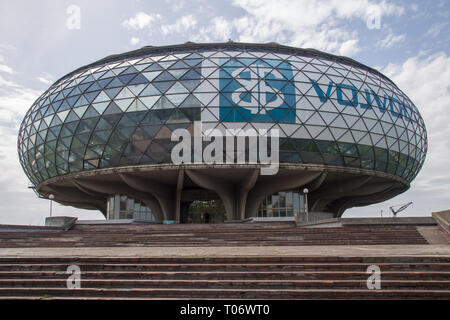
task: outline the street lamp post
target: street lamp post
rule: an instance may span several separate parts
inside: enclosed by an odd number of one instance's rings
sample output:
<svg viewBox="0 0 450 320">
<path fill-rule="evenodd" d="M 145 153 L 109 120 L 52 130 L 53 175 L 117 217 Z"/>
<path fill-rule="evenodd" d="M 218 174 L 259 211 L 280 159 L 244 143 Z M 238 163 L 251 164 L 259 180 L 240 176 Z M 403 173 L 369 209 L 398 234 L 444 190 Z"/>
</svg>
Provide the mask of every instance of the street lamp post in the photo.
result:
<svg viewBox="0 0 450 320">
<path fill-rule="evenodd" d="M 309 191 L 306 187 L 305 189 L 304 187 L 303 192 L 305 196 L 305 206 L 306 218 L 306 222 L 309 222 L 309 218 L 308 201 L 308 195 Z"/>
<path fill-rule="evenodd" d="M 54 195 L 52 194 L 49 195 L 50 203 L 50 217 L 52 217 L 52 202 L 54 198 Z"/>
</svg>

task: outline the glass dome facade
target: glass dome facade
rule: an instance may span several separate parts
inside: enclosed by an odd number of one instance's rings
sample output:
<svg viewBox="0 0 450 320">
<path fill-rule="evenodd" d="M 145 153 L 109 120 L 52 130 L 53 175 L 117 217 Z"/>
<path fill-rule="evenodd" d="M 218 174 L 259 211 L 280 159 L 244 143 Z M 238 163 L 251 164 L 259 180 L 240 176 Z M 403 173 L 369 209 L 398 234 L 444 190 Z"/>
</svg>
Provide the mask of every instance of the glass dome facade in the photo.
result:
<svg viewBox="0 0 450 320">
<path fill-rule="evenodd" d="M 224 44 L 200 45 L 192 44 L 163 47 L 146 47 L 130 53 L 109 57 L 79 69 L 60 79 L 39 97 L 26 114 L 20 128 L 18 139 L 19 158 L 27 175 L 35 186 L 52 177 L 96 169 L 137 165 L 171 163 L 170 152 L 175 143 L 170 140 L 171 134 L 177 128 L 191 129 L 194 121 L 201 121 L 204 128 L 231 128 L 280 129 L 280 163 L 316 164 L 367 169 L 396 175 L 409 182 L 415 177 L 423 164 L 427 148 L 427 137 L 424 123 L 415 105 L 393 82 L 378 72 L 348 58 L 338 57 L 312 50 L 305 50 L 275 45 Z"/>
</svg>

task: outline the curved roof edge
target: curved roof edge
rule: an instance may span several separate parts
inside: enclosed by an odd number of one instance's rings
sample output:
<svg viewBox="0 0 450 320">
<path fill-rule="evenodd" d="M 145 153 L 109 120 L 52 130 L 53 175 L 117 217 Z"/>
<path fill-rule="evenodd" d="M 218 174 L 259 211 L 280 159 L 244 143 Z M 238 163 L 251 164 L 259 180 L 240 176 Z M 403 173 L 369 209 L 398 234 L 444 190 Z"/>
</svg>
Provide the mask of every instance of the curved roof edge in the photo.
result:
<svg viewBox="0 0 450 320">
<path fill-rule="evenodd" d="M 161 46 L 145 46 L 139 49 L 117 54 L 110 55 L 94 62 L 78 68 L 75 70 L 65 75 L 53 83 L 56 83 L 66 77 L 86 69 L 94 67 L 101 64 L 114 62 L 126 58 L 137 58 L 144 55 L 151 54 L 156 54 L 167 53 L 167 51 L 179 52 L 186 51 L 186 49 L 209 49 L 228 48 L 233 49 L 237 48 L 241 49 L 276 50 L 281 53 L 294 54 L 298 54 L 314 56 L 320 56 L 327 59 L 359 67 L 375 73 L 388 80 L 392 83 L 394 82 L 379 71 L 348 57 L 335 55 L 318 50 L 309 48 L 300 48 L 278 44 L 274 42 L 264 43 L 245 43 L 229 41 L 228 42 L 214 43 L 200 43 L 188 42 L 180 44 Z"/>
</svg>

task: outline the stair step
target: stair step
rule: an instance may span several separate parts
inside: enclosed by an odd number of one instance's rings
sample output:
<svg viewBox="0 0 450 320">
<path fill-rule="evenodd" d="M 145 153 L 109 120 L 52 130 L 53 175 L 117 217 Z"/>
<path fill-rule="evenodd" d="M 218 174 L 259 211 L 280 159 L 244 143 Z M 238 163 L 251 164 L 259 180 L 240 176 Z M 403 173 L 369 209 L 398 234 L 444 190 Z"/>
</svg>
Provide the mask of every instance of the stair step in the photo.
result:
<svg viewBox="0 0 450 320">
<path fill-rule="evenodd" d="M 412 299 L 450 299 L 450 290 L 378 290 L 358 289 L 352 290 L 344 289 L 340 290 L 316 289 L 288 289 L 284 290 L 276 289 L 219 289 L 163 289 L 117 289 L 95 288 L 84 289 L 40 288 L 0 288 L 0 296 L 12 298 L 51 298 L 68 297 L 72 298 L 76 297 L 81 298 L 139 298 L 162 299 L 169 298 L 186 299 L 387 299 L 391 298 Z"/>
<path fill-rule="evenodd" d="M 85 289 L 102 288 L 116 289 L 121 288 L 125 288 L 129 289 L 138 288 L 152 289 L 161 288 L 179 289 L 181 288 L 204 289 L 293 289 L 367 289 L 367 285 L 366 280 L 291 280 L 287 281 L 273 280 L 168 280 L 116 279 L 118 280 L 102 279 L 90 279 L 86 280 L 80 280 L 81 288 Z M 448 290 L 450 287 L 450 280 L 446 281 L 440 280 L 382 280 L 381 285 L 384 290 L 410 289 L 417 290 Z M 0 279 L 0 288 L 67 288 L 66 279 Z"/>
</svg>

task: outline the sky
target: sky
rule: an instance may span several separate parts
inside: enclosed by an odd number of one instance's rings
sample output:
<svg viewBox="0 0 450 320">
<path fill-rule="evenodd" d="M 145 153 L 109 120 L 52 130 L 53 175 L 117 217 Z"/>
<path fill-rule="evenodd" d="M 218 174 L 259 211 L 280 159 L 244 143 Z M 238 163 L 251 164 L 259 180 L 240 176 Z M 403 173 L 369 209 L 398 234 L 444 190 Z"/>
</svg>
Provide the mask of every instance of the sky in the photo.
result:
<svg viewBox="0 0 450 320">
<path fill-rule="evenodd" d="M 49 200 L 39 199 L 34 193 L 19 163 L 17 151 L 17 135 L 22 119 L 35 100 L 54 82 L 73 70 L 107 56 L 143 47 L 176 44 L 187 42 L 220 42 L 227 41 L 264 43 L 269 42 L 304 48 L 312 48 L 339 55 L 350 57 L 382 72 L 395 82 L 400 89 L 410 97 L 424 118 L 428 134 L 428 152 L 425 164 L 407 192 L 379 204 L 347 210 L 343 217 L 368 216 L 389 216 L 389 206 L 397 206 L 412 201 L 412 205 L 398 216 L 427 216 L 432 212 L 450 209 L 450 2 L 445 0 L 416 1 L 336 0 L 179 0 L 118 1 L 110 0 L 63 1 L 59 0 L 46 1 L 0 0 L 0 224 L 43 225 L 50 208 Z M 80 220 L 104 218 L 100 212 L 84 210 L 53 204 L 53 215 L 77 216 Z"/>
</svg>

